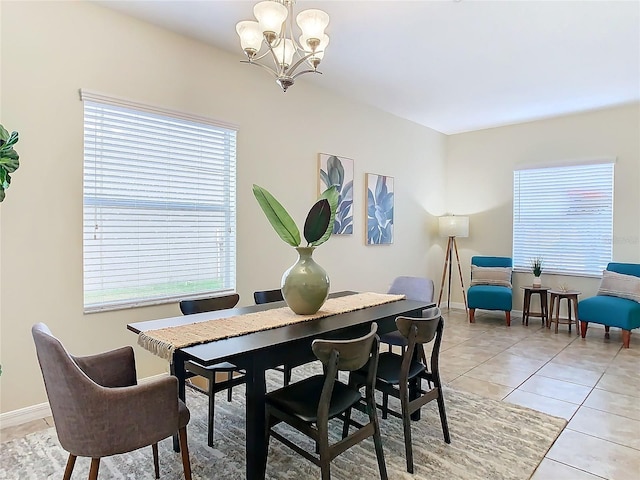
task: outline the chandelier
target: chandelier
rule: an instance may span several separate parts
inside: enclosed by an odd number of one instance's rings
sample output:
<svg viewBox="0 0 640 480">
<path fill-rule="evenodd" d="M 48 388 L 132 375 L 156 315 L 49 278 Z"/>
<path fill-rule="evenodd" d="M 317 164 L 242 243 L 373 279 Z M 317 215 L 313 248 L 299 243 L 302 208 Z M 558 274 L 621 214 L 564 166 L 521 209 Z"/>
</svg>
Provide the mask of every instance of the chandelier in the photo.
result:
<svg viewBox="0 0 640 480">
<path fill-rule="evenodd" d="M 284 92 L 294 83 L 295 78 L 306 73 L 320 73 L 317 68 L 323 57 L 330 38 L 324 32 L 329 22 L 329 15 L 322 10 L 312 9 L 301 11 L 296 17 L 296 22 L 302 34 L 295 40 L 293 25 L 293 7 L 296 0 L 266 0 L 255 4 L 253 11 L 257 21 L 241 21 L 235 26 L 240 39 L 242 48 L 248 59 L 242 62 L 262 67 L 272 74 Z M 267 58 L 271 58 L 273 66 L 266 64 Z M 267 47 L 265 52 L 260 53 L 263 46 Z"/>
</svg>

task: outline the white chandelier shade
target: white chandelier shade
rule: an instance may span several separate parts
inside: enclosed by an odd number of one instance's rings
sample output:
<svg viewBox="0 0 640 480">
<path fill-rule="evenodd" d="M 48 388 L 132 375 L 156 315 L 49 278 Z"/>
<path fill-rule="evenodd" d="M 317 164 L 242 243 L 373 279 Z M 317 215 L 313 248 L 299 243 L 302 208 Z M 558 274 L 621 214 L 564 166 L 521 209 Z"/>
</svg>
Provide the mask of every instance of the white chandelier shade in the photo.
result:
<svg viewBox="0 0 640 480">
<path fill-rule="evenodd" d="M 270 72 L 284 91 L 293 84 L 296 77 L 305 73 L 321 73 L 316 69 L 324 56 L 325 50 L 329 42 L 329 37 L 325 32 L 330 20 L 326 12 L 316 9 L 303 10 L 296 17 L 296 22 L 301 32 L 297 42 L 294 38 L 293 23 L 293 7 L 296 0 L 266 0 L 255 4 L 253 11 L 257 21 L 241 21 L 236 26 L 236 32 L 240 38 L 241 46 L 247 58 L 244 62 L 262 67 Z M 270 65 L 265 57 L 271 57 L 273 65 Z M 307 65 L 306 69 L 297 71 L 301 65 Z M 267 50 L 262 52 L 264 46 Z"/>
</svg>

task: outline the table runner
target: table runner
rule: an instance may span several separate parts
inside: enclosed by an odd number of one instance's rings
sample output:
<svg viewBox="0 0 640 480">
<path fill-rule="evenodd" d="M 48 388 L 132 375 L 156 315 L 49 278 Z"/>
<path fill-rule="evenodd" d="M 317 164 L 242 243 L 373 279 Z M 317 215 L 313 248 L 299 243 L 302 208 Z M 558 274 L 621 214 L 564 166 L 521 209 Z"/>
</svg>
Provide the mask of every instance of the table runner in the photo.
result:
<svg viewBox="0 0 640 480">
<path fill-rule="evenodd" d="M 140 332 L 138 338 L 138 344 L 152 353 L 167 360 L 171 361 L 175 349 L 265 330 L 353 311 L 404 299 L 406 295 L 396 295 L 367 292 L 328 299 L 323 306 L 315 315 L 297 315 L 289 307 L 285 307 L 216 319 L 184 325 Z"/>
</svg>

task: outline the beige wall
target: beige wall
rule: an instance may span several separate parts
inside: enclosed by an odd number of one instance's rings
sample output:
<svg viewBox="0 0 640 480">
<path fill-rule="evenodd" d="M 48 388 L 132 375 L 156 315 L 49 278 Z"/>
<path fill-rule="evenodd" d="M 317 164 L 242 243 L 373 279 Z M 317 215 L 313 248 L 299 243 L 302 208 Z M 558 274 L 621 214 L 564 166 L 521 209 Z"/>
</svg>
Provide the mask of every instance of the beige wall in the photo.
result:
<svg viewBox="0 0 640 480">
<path fill-rule="evenodd" d="M 237 287 L 243 305 L 252 303 L 252 290 L 278 287 L 282 272 L 295 262 L 295 252 L 273 233 L 250 192 L 253 182 L 268 188 L 289 210 L 300 225 L 316 197 L 317 154 L 322 151 L 355 159 L 355 234 L 349 237 L 335 237 L 317 250 L 315 257 L 329 272 L 333 291 L 345 289 L 385 291 L 393 277 L 400 274 L 438 276 L 443 251 L 440 239 L 433 237 L 433 217 L 444 212 L 444 135 L 303 83 L 303 78 L 284 95 L 263 71 L 240 63 L 241 54 L 231 55 L 85 2 L 1 2 L 1 118 L 4 125 L 20 132 L 21 166 L 0 209 L 1 306 L 0 311 L 1 412 L 7 412 L 46 401 L 30 332 L 31 324 L 44 320 L 74 354 L 88 354 L 136 342 L 135 336 L 125 330 L 126 323 L 180 314 L 176 304 L 84 316 L 82 305 L 82 108 L 77 89 L 84 88 L 141 102 L 212 117 L 239 125 L 237 193 L 238 207 Z M 367 247 L 364 243 L 364 175 L 366 171 L 395 177 L 395 243 L 390 246 Z M 140 377 L 166 371 L 166 363 L 136 348 Z"/>
<path fill-rule="evenodd" d="M 533 165 L 575 160 L 613 157 L 617 159 L 614 169 L 614 233 L 613 260 L 621 262 L 640 262 L 640 105 L 635 104 L 599 111 L 455 135 L 447 137 L 446 204 L 451 213 L 470 216 L 470 237 L 458 240 L 466 286 L 469 281 L 470 257 L 476 254 L 512 256 L 512 188 L 514 168 L 521 165 Z M 542 273 L 543 284 L 555 287 L 563 283 L 583 292 L 583 297 L 596 294 L 599 279 L 550 275 Z M 514 309 L 522 310 L 522 292 L 519 286 L 531 283 L 531 273 L 514 273 Z M 460 288 L 452 289 L 452 296 L 462 303 Z"/>
<path fill-rule="evenodd" d="M 180 314 L 176 304 L 89 315 L 82 313 L 82 108 L 77 89 L 82 88 L 238 123 L 238 264 L 237 285 L 242 304 L 250 304 L 253 290 L 278 286 L 282 272 L 295 261 L 295 253 L 274 234 L 250 193 L 253 182 L 269 188 L 300 223 L 316 195 L 316 162 L 319 151 L 355 158 L 356 199 L 354 236 L 333 238 L 314 255 L 330 274 L 334 291 L 345 289 L 384 291 L 394 275 L 429 275 L 440 286 L 444 241 L 437 236 L 437 216 L 447 212 L 471 215 L 470 238 L 458 240 L 466 284 L 468 279 L 471 254 L 511 255 L 512 172 L 515 165 L 615 155 L 615 261 L 640 261 L 640 122 L 638 105 L 446 137 L 441 134 L 307 85 L 301 80 L 284 95 L 265 73 L 240 63 L 240 58 L 84 2 L 2 2 L 0 21 L 0 122 L 22 136 L 18 148 L 22 162 L 0 211 L 0 361 L 4 370 L 0 380 L 0 411 L 7 412 L 46 401 L 30 334 L 31 324 L 45 320 L 73 353 L 86 354 L 136 342 L 134 335 L 126 331 L 126 323 Z M 364 172 L 392 175 L 396 182 L 396 238 L 392 246 L 370 247 L 364 246 Z M 139 375 L 143 377 L 166 370 L 166 364 L 137 347 Z M 581 278 L 549 278 L 547 284 L 564 281 L 590 295 L 597 289 L 597 280 Z M 515 310 L 522 307 L 519 286 L 529 281 L 525 274 L 516 274 Z M 453 302 L 463 301 L 454 277 Z"/>
</svg>

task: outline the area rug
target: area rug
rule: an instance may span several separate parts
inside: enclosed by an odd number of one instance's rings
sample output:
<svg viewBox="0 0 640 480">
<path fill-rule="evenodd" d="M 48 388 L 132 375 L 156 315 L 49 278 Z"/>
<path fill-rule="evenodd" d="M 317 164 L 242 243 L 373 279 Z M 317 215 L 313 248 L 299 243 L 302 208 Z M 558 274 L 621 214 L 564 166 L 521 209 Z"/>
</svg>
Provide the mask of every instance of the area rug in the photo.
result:
<svg viewBox="0 0 640 480">
<path fill-rule="evenodd" d="M 436 402 L 423 407 L 421 420 L 412 423 L 415 474 L 408 474 L 405 469 L 403 434 L 401 419 L 391 417 L 380 421 L 386 463 L 390 479 L 495 480 L 529 479 L 566 424 L 565 420 L 526 408 L 447 388 L 444 393 L 452 444 L 444 443 Z M 207 396 L 187 388 L 187 400 L 192 416 L 188 429 L 190 454 L 194 480 L 217 479 L 231 480 L 244 479 L 245 437 L 244 386 L 234 388 L 232 403 L 226 402 L 226 390 L 216 397 L 215 448 L 207 447 Z M 58 443 L 54 428 L 50 428 L 0 445 L 0 479 L 25 480 L 61 479 L 67 456 Z M 332 461 L 332 478 L 338 480 L 368 480 L 379 478 L 373 442 L 369 438 Z M 272 438 L 269 449 L 266 479 L 320 479 L 320 469 Z M 151 447 L 130 453 L 102 459 L 99 479 L 150 480 L 154 478 Z M 160 442 L 160 479 L 175 480 L 183 478 L 180 456 L 173 452 L 171 439 Z M 87 479 L 90 459 L 78 458 L 72 479 Z M 317 363 L 294 369 L 294 379 L 319 371 Z M 282 374 L 269 371 L 268 376 L 268 391 L 282 385 Z M 313 451 L 313 445 L 303 436 L 287 430 L 298 442 Z M 334 440 L 341 434 L 341 422 L 331 423 Z"/>
</svg>

